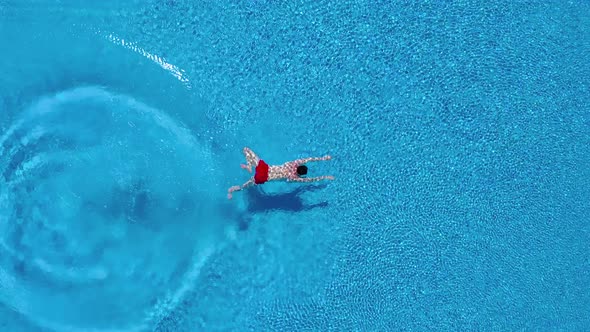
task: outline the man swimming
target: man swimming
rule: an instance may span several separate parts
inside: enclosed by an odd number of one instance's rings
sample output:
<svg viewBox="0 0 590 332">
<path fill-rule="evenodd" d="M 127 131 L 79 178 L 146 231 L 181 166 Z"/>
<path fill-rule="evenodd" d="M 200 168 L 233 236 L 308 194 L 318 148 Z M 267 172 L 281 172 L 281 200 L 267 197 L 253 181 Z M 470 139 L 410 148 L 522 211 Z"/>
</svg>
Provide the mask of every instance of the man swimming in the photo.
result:
<svg viewBox="0 0 590 332">
<path fill-rule="evenodd" d="M 232 192 L 244 189 L 253 185 L 258 185 L 270 181 L 285 180 L 288 182 L 311 182 L 323 180 L 334 180 L 334 176 L 323 176 L 307 178 L 300 177 L 307 174 L 308 168 L 303 164 L 313 161 L 330 160 L 332 156 L 305 158 L 287 162 L 281 165 L 270 166 L 261 159 L 249 148 L 245 147 L 243 150 L 247 164 L 241 164 L 241 167 L 252 174 L 252 167 L 255 166 L 255 175 L 242 185 L 231 186 L 228 191 L 228 199 L 232 199 Z"/>
</svg>

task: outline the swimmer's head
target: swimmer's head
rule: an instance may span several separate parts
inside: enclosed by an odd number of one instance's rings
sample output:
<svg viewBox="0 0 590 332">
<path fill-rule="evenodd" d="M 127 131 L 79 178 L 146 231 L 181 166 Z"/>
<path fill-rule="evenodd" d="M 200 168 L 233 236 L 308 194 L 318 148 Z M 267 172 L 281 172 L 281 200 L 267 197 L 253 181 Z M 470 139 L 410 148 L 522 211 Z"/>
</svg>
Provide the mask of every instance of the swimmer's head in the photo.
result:
<svg viewBox="0 0 590 332">
<path fill-rule="evenodd" d="M 297 173 L 299 176 L 306 175 L 308 170 L 307 166 L 303 165 L 301 165 L 297 167 Z"/>
</svg>

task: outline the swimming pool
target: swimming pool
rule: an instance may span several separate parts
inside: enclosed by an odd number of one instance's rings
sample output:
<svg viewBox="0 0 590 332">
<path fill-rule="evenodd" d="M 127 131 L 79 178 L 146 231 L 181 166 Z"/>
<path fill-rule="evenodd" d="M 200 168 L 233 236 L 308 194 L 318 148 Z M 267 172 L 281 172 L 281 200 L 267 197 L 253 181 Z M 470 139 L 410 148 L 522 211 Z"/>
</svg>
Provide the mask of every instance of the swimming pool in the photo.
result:
<svg viewBox="0 0 590 332">
<path fill-rule="evenodd" d="M 585 330 L 590 324 L 584 309 L 590 307 L 590 224 L 590 133 L 589 94 L 590 6 L 585 2 L 397 2 L 335 1 L 331 2 L 250 0 L 221 2 L 145 1 L 46 4 L 17 1 L 0 2 L 0 168 L 0 326 L 11 331 L 315 331 L 480 330 Z M 314 185 L 270 183 L 258 189 L 236 193 L 231 201 L 226 200 L 227 187 L 244 182 L 249 175 L 240 169 L 243 146 L 249 146 L 271 164 L 308 156 L 333 155 L 333 160 L 310 164 L 310 175 L 335 175 L 336 181 Z"/>
</svg>

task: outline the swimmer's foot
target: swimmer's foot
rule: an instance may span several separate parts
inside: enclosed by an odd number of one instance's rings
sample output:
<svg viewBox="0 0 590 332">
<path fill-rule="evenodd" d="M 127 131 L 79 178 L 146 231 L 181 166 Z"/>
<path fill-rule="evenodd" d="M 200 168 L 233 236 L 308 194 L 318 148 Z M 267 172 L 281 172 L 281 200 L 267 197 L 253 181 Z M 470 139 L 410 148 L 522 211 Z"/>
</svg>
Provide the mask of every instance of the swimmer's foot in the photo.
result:
<svg viewBox="0 0 590 332">
<path fill-rule="evenodd" d="M 250 174 L 252 171 L 252 169 L 250 165 L 240 164 L 242 165 L 240 165 L 242 169 L 246 169 Z"/>
<path fill-rule="evenodd" d="M 232 199 L 232 192 L 239 190 L 240 190 L 240 186 L 236 186 L 238 185 L 234 186 L 233 185 L 230 189 L 229 187 L 228 193 L 227 195 L 228 199 Z"/>
</svg>

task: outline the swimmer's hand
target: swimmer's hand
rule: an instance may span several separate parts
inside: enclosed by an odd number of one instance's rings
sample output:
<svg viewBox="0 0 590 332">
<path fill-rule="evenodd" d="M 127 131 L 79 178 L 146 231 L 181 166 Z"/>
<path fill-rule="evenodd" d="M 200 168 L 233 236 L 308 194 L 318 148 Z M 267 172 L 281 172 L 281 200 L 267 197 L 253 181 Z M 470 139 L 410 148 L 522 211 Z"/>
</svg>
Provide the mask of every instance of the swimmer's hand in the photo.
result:
<svg viewBox="0 0 590 332">
<path fill-rule="evenodd" d="M 308 158 L 310 162 L 311 161 L 323 161 L 330 160 L 333 158 L 330 155 L 326 155 L 322 157 L 316 157 Z"/>
</svg>

